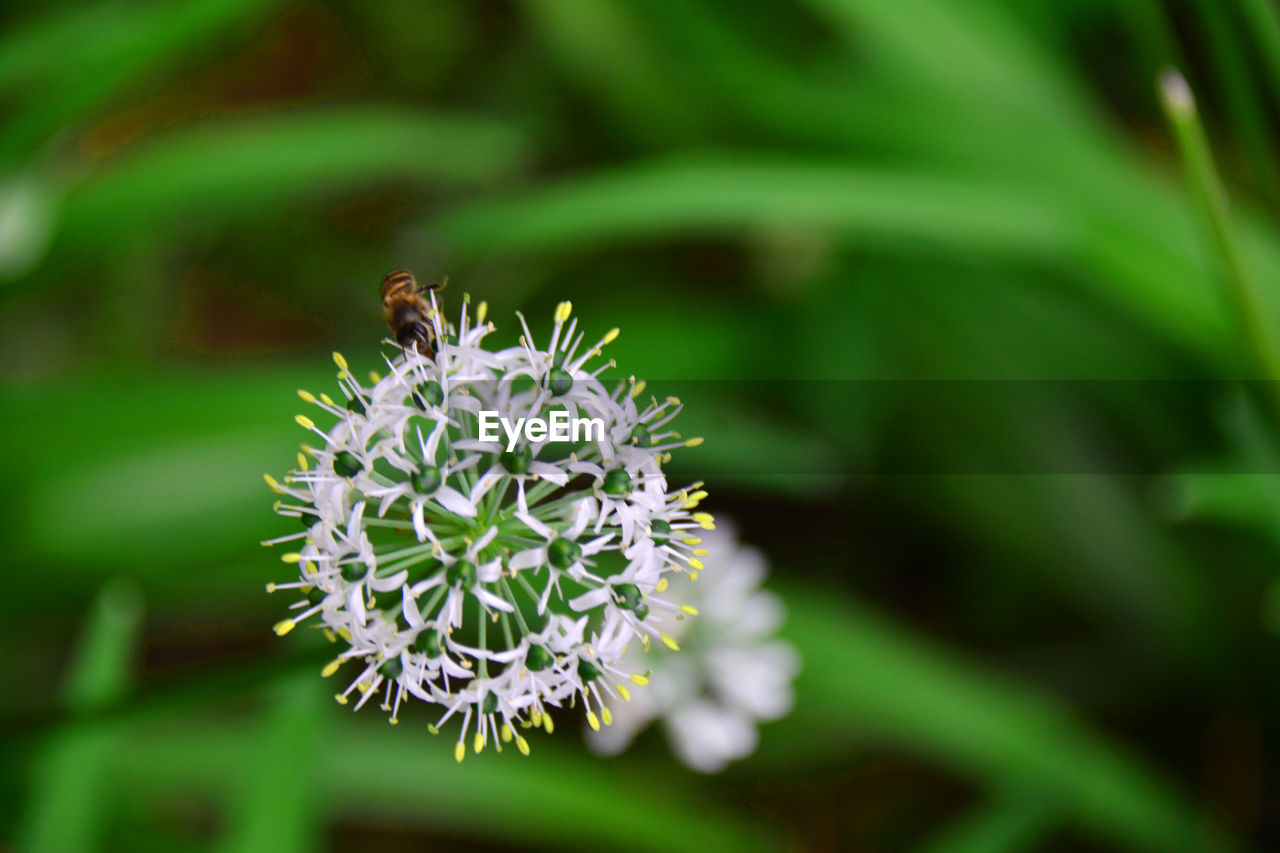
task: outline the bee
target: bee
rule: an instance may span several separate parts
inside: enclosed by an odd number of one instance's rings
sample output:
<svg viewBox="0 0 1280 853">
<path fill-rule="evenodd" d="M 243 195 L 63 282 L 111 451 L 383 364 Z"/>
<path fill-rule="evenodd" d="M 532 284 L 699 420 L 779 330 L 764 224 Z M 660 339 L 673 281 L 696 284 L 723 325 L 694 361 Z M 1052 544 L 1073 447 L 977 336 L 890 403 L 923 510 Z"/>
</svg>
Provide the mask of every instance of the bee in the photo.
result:
<svg viewBox="0 0 1280 853">
<path fill-rule="evenodd" d="M 388 273 L 381 284 L 380 297 L 386 309 L 385 319 L 398 343 L 406 350 L 414 349 L 428 358 L 434 358 L 435 352 L 431 345 L 434 333 L 430 318 L 432 308 L 421 294 L 425 292 L 442 290 L 447 284 L 447 278 L 440 282 L 423 287 L 419 285 L 411 272 L 402 268 Z"/>
</svg>

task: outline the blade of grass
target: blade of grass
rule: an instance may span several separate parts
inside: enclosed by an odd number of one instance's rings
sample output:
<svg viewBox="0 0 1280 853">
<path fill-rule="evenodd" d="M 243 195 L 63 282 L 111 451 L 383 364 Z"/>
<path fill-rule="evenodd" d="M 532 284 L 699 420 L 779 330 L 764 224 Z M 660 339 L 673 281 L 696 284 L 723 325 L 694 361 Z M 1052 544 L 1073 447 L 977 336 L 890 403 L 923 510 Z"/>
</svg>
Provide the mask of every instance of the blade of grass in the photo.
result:
<svg viewBox="0 0 1280 853">
<path fill-rule="evenodd" d="M 922 853 L 1013 853 L 1017 851 L 1041 849 L 1046 836 L 1051 832 L 1058 817 L 1057 811 L 1044 801 L 1022 793 L 1015 795 L 1004 795 L 977 809 L 946 829 L 923 847 Z"/>
<path fill-rule="evenodd" d="M 13 164 L 28 156 L 63 127 L 82 119 L 114 94 L 175 61 L 188 59 L 191 51 L 205 48 L 232 27 L 244 27 L 276 4 L 259 0 L 187 0 L 183 2 L 133 7 L 113 4 L 84 9 L 74 7 L 69 14 L 37 22 L 0 42 L 0 90 L 20 91 L 22 108 L 13 113 L 0 132 L 0 164 Z"/>
<path fill-rule="evenodd" d="M 1256 39 L 1261 57 L 1269 73 L 1268 78 L 1275 98 L 1280 102 L 1280 10 L 1268 0 L 1238 0 L 1238 6 L 1246 21 L 1248 29 Z"/>
<path fill-rule="evenodd" d="M 121 745 L 119 730 L 99 724 L 72 722 L 52 733 L 48 742 L 38 749 L 33 761 L 31 787 L 16 845 L 19 851 L 94 850 L 105 818 L 109 763 Z M 130 583 L 118 581 L 106 585 L 96 601 L 65 685 L 65 706 L 72 716 L 93 713 L 119 700 L 129 686 L 131 663 L 142 615 L 139 591 Z"/>
<path fill-rule="evenodd" d="M 269 209 L 301 194 L 341 190 L 357 184 L 394 178 L 451 186 L 463 186 L 510 174 L 525 161 L 525 137 L 507 123 L 463 116 L 431 115 L 399 108 L 368 107 L 323 111 L 195 127 L 168 134 L 110 162 L 101 171 L 68 190 L 62 208 L 63 249 L 77 241 L 118 239 L 123 226 L 153 225 L 174 214 L 199 212 L 201 219 L 224 217 L 242 211 Z"/>
<path fill-rule="evenodd" d="M 923 643 L 866 608 L 812 587 L 783 589 L 790 614 L 785 632 L 804 658 L 795 713 L 781 725 L 807 728 L 813 738 L 833 737 L 837 742 L 847 733 L 914 752 L 995 789 L 1041 792 L 1084 828 L 1113 842 L 1139 850 L 1200 851 L 1229 848 L 1217 829 L 1150 770 L 1049 699 L 989 675 Z"/>
<path fill-rule="evenodd" d="M 448 738 L 434 738 L 410 729 L 407 719 L 398 727 L 364 725 L 348 717 L 317 754 L 314 784 L 319 803 L 330 820 L 415 827 L 439 833 L 462 833 L 506 844 L 527 844 L 532 837 L 547 846 L 589 850 L 601 849 L 686 851 L 700 853 L 709 849 L 754 850 L 778 849 L 779 840 L 766 824 L 730 813 L 705 786 L 672 774 L 669 768 L 607 764 L 545 738 L 533 740 L 533 754 L 527 759 L 509 749 L 497 756 L 491 748 L 456 764 Z M 116 763 L 116 782 L 133 795 L 154 798 L 195 789 L 223 798 L 234 794 L 245 768 L 256 761 L 256 743 L 232 725 L 219 725 L 192 730 L 154 729 L 139 733 L 135 748 Z"/>
<path fill-rule="evenodd" d="M 512 198 L 479 202 L 454 210 L 433 226 L 467 253 L 519 250 L 581 249 L 607 241 L 656 239 L 678 233 L 741 233 L 744 229 L 785 223 L 830 228 L 847 237 L 857 234 L 866 238 L 902 237 L 983 251 L 1001 251 L 1019 255 L 1066 249 L 1075 236 L 1071 223 L 1052 208 L 985 182 L 792 161 L 721 156 L 645 164 L 593 175 Z"/>
<path fill-rule="evenodd" d="M 321 748 L 325 718 L 320 680 L 312 672 L 280 682 L 276 687 L 275 706 L 260 727 L 257 757 L 239 794 L 228 832 L 220 848 L 228 853 L 251 853 L 268 850 L 278 853 L 304 852 L 317 849 L 317 817 L 315 805 L 315 773 Z"/>
</svg>

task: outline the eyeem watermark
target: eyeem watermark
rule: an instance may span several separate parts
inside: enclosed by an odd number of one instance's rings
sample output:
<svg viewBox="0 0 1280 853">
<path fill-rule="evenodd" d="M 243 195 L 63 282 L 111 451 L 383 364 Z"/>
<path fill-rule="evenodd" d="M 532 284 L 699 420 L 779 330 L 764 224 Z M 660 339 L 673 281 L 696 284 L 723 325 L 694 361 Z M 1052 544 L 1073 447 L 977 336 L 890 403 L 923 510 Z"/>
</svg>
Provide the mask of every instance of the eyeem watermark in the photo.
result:
<svg viewBox="0 0 1280 853">
<path fill-rule="evenodd" d="M 549 418 L 530 417 L 526 418 L 517 418 L 513 426 L 510 420 L 494 410 L 480 410 L 479 415 L 479 440 L 500 442 L 499 428 L 507 436 L 506 452 L 513 452 L 522 433 L 528 442 L 535 443 L 545 441 L 604 441 L 605 425 L 602 418 L 570 418 L 567 411 L 552 411 Z"/>
</svg>

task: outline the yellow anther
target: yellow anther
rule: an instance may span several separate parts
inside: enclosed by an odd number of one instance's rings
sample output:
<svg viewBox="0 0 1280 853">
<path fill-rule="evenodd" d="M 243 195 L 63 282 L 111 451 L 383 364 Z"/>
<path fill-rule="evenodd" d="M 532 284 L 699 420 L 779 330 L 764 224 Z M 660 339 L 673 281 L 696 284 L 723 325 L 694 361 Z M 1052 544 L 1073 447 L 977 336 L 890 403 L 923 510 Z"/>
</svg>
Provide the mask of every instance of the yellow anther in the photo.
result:
<svg viewBox="0 0 1280 853">
<path fill-rule="evenodd" d="M 316 573 L 317 567 L 315 563 L 311 561 L 307 561 L 302 564 L 303 572 L 308 575 L 312 575 Z"/>
<path fill-rule="evenodd" d="M 306 429 L 314 429 L 315 425 L 312 420 L 304 415 L 300 414 L 295 416 L 295 421 L 301 426 Z"/>
<path fill-rule="evenodd" d="M 700 612 L 694 607 L 690 605 L 682 605 L 680 608 L 684 613 L 695 616 Z"/>
<path fill-rule="evenodd" d="M 534 727 L 541 726 L 542 719 L 542 715 L 541 711 L 535 708 L 530 715 L 530 721 Z"/>
<path fill-rule="evenodd" d="M 543 716 L 543 727 L 548 734 L 552 734 L 554 731 L 554 725 L 550 713 Z"/>
<path fill-rule="evenodd" d="M 348 363 L 344 356 L 339 352 L 333 352 L 333 359 L 336 365 L 342 370 L 348 370 Z"/>
<path fill-rule="evenodd" d="M 300 451 L 296 457 L 300 471 L 307 471 L 309 464 L 306 455 Z"/>
<path fill-rule="evenodd" d="M 362 681 L 357 684 L 357 689 L 360 691 L 362 695 L 368 693 L 372 688 L 372 681 L 366 680 L 367 681 Z"/>
<path fill-rule="evenodd" d="M 376 384 L 380 382 L 381 378 L 380 374 L 375 371 L 370 371 L 369 376 L 372 383 Z"/>
<path fill-rule="evenodd" d="M 504 723 L 500 729 L 502 741 L 508 743 L 512 741 L 514 735 L 513 731 L 508 723 Z M 481 303 L 482 307 L 485 303 Z"/>
<path fill-rule="evenodd" d="M 349 642 L 351 641 L 351 636 L 349 631 L 346 627 L 336 629 L 337 633 L 344 641 Z"/>
<path fill-rule="evenodd" d="M 460 740 L 455 747 L 455 758 L 458 763 L 462 762 L 465 756 L 466 752 L 465 744 Z"/>
<path fill-rule="evenodd" d="M 570 317 L 572 309 L 572 304 L 568 301 L 558 303 L 555 313 L 555 320 L 559 323 L 564 323 Z"/>
<path fill-rule="evenodd" d="M 344 706 L 348 704 L 348 698 L 342 694 L 335 694 L 334 698 L 337 703 Z"/>
<path fill-rule="evenodd" d="M 306 403 L 316 403 L 316 396 L 310 392 L 303 389 L 298 389 L 297 392 L 298 396 Z"/>
<path fill-rule="evenodd" d="M 482 751 L 485 745 L 485 741 L 482 732 L 477 732 L 474 738 L 473 745 L 474 752 L 478 754 Z"/>
<path fill-rule="evenodd" d="M 697 581 L 698 577 L 698 573 L 695 571 L 689 573 L 689 579 L 692 581 Z"/>
<path fill-rule="evenodd" d="M 704 441 L 704 437 L 695 437 L 687 440 L 684 443 L 686 447 L 695 447 L 701 445 Z M 705 497 L 705 492 L 703 496 Z"/>
<path fill-rule="evenodd" d="M 295 564 L 301 561 L 301 555 L 296 552 L 283 554 L 281 557 L 282 561 L 289 564 Z"/>
<path fill-rule="evenodd" d="M 586 718 L 589 725 L 593 730 L 598 731 L 600 728 L 600 724 L 599 720 L 594 712 L 588 710 L 586 713 Z"/>
<path fill-rule="evenodd" d="M 433 724 L 428 724 L 427 729 L 430 734 L 434 735 L 438 735 L 438 728 Z"/>
<path fill-rule="evenodd" d="M 635 684 L 639 686 L 644 686 L 648 684 L 648 678 L 644 675 L 637 673 L 630 674 L 630 680 Z"/>
<path fill-rule="evenodd" d="M 649 636 L 647 634 L 641 636 L 641 642 L 643 651 L 647 653 L 650 649 L 651 644 Z"/>
<path fill-rule="evenodd" d="M 625 701 L 630 701 L 630 694 L 626 687 L 619 683 L 616 687 L 617 691 L 621 697 Z"/>
<path fill-rule="evenodd" d="M 664 592 L 668 588 L 669 584 L 668 579 L 664 577 L 659 580 L 655 588 L 657 592 Z"/>
<path fill-rule="evenodd" d="M 704 529 L 710 530 L 714 530 L 714 518 L 710 513 L 702 512 L 692 514 L 692 519 Z"/>
<path fill-rule="evenodd" d="M 635 384 L 630 393 L 631 398 L 634 399 L 638 397 L 642 393 L 646 386 L 645 380 L 641 380 Z"/>
<path fill-rule="evenodd" d="M 611 725 L 613 717 L 609 707 L 602 707 L 601 714 L 601 719 L 604 725 L 607 726 Z"/>
<path fill-rule="evenodd" d="M 273 631 L 279 636 L 284 636 L 294 629 L 296 622 L 292 619 L 287 619 L 276 623 L 273 627 Z"/>
<path fill-rule="evenodd" d="M 524 756 L 528 756 L 530 753 L 530 747 L 527 740 L 521 736 L 517 735 L 516 740 L 517 746 L 519 750 Z"/>
<path fill-rule="evenodd" d="M 320 401 L 327 406 L 336 407 L 336 404 L 332 397 L 325 393 L 322 393 L 319 397 Z"/>
<path fill-rule="evenodd" d="M 669 635 L 665 634 L 661 634 L 661 640 L 666 646 L 673 651 L 678 651 L 679 647 L 675 639 Z"/>
<path fill-rule="evenodd" d="M 322 677 L 329 678 L 337 672 L 343 661 L 340 659 L 336 659 L 325 665 L 321 672 Z"/>
<path fill-rule="evenodd" d="M 390 725 L 398 725 L 398 718 L 394 717 L 390 717 L 388 721 Z"/>
<path fill-rule="evenodd" d="M 276 583 L 268 583 L 266 586 L 266 593 L 270 594 L 274 593 L 276 589 Z"/>
<path fill-rule="evenodd" d="M 337 641 L 337 636 L 328 628 L 326 627 L 322 629 L 323 635 L 328 642 L 333 643 Z"/>
<path fill-rule="evenodd" d="M 700 570 L 704 568 L 703 564 L 700 560 L 696 559 L 690 559 L 688 562 L 690 566 L 694 569 Z"/>
<path fill-rule="evenodd" d="M 276 479 L 269 474 L 263 474 L 264 480 L 272 491 L 279 494 L 286 494 L 285 490 L 280 485 Z"/>
<path fill-rule="evenodd" d="M 709 555 L 709 550 L 700 548 L 692 551 L 692 555 L 700 557 L 704 557 Z"/>
<path fill-rule="evenodd" d="M 668 396 L 665 402 L 670 405 L 678 406 L 682 403 L 679 398 L 675 396 Z"/>
<path fill-rule="evenodd" d="M 488 306 L 486 301 L 481 301 L 476 308 L 476 312 L 477 324 L 483 323 L 487 315 Z"/>
<path fill-rule="evenodd" d="M 682 539 L 684 544 L 689 545 L 697 545 L 702 543 L 702 539 L 697 537 L 686 537 Z"/>
<path fill-rule="evenodd" d="M 708 497 L 708 492 L 702 489 L 695 491 L 688 496 L 690 500 L 699 501 Z"/>
<path fill-rule="evenodd" d="M 605 334 L 602 340 L 602 345 L 606 345 L 611 343 L 616 340 L 620 333 L 620 329 L 616 327 Z"/>
</svg>

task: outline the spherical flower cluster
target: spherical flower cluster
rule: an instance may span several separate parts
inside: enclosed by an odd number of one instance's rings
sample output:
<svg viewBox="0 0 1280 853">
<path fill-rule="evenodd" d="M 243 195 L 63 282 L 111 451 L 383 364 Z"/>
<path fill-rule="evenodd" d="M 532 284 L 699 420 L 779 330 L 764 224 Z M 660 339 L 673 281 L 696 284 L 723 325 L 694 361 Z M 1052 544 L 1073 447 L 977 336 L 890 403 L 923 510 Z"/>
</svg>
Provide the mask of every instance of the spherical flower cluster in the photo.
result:
<svg viewBox="0 0 1280 853">
<path fill-rule="evenodd" d="M 282 636 L 301 623 L 317 625 L 344 648 L 322 672 L 326 678 L 345 668 L 348 684 L 335 698 L 358 707 L 377 695 L 395 723 L 402 701 L 410 696 L 443 709 L 431 730 L 458 715 L 462 722 L 455 756 L 461 761 L 472 730 L 475 750 L 514 742 L 523 754 L 530 749 L 521 729 L 554 727 L 549 709 L 581 702 L 592 727 L 612 721 L 611 702 L 631 696 L 625 683 L 646 684 L 646 678 L 624 656 L 629 646 L 658 642 L 675 650 L 676 639 L 658 626 L 660 616 L 693 613 L 661 595 L 671 575 L 702 569 L 701 531 L 715 527 L 710 516 L 695 509 L 706 494 L 699 486 L 669 491 L 662 467 L 673 449 L 700 444 L 700 439 L 683 440 L 670 426 L 682 406 L 677 399 L 644 398 L 644 383 L 633 378 L 608 384 L 601 377 L 613 362 L 592 365 L 618 333 L 616 328 L 588 347 L 567 302 L 558 306 L 547 346 L 539 348 L 525 321 L 519 345 L 491 352 L 484 343 L 494 329 L 481 302 L 473 318 L 464 302 L 456 324 L 446 321 L 432 299 L 436 354 L 398 348 L 385 373 L 363 384 L 336 353 L 341 398 L 298 392 L 322 414 L 296 417 L 320 442 L 298 454 L 298 469 L 269 485 L 283 497 L 275 510 L 300 522 L 303 531 L 266 543 L 301 542 L 283 561 L 299 565 L 297 580 L 267 587 L 300 595 L 292 615 L 274 628 Z M 480 412 L 496 412 L 510 422 L 560 413 L 602 421 L 603 433 L 587 431 L 575 442 L 482 439 Z"/>
<path fill-rule="evenodd" d="M 778 597 L 759 588 L 768 571 L 762 552 L 738 544 L 731 527 L 721 522 L 720 529 L 706 537 L 705 547 L 711 552 L 701 581 L 695 571 L 675 580 L 665 594 L 673 602 L 695 605 L 700 614 L 694 625 L 664 613 L 653 619 L 676 637 L 682 649 L 679 655 L 657 653 L 642 660 L 628 652 L 623 665 L 650 665 L 650 686 L 628 703 L 616 705 L 610 729 L 588 732 L 588 744 L 600 754 L 615 754 L 625 749 L 641 729 L 661 717 L 674 753 L 686 765 L 703 772 L 719 772 L 731 761 L 753 753 L 758 740 L 757 723 L 783 717 L 794 703 L 792 684 L 801 664 L 794 648 L 775 637 L 785 615 Z"/>
</svg>

